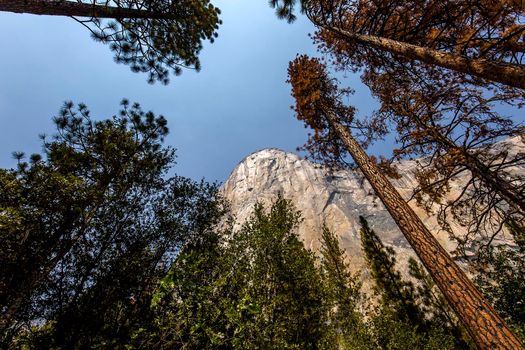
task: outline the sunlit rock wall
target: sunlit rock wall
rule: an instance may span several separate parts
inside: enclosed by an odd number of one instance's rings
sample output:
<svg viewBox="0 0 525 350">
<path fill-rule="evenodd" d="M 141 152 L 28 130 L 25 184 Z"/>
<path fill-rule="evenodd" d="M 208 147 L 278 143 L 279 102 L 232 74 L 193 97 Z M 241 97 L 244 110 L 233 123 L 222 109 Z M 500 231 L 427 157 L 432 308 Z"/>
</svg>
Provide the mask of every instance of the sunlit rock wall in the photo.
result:
<svg viewBox="0 0 525 350">
<path fill-rule="evenodd" d="M 258 201 L 267 205 L 276 198 L 279 192 L 285 199 L 290 199 L 301 212 L 304 219 L 297 232 L 308 248 L 318 252 L 320 245 L 320 237 L 323 222 L 339 237 L 342 247 L 347 251 L 352 267 L 357 270 L 361 268 L 363 264 L 359 233 L 359 215 L 364 216 L 386 245 L 392 246 L 397 252 L 402 269 L 406 269 L 406 260 L 413 254 L 410 247 L 385 208 L 368 183 L 359 171 L 348 170 L 331 172 L 327 169 L 304 159 L 300 159 L 297 155 L 276 149 L 264 149 L 250 155 L 238 164 L 222 187 L 223 194 L 230 202 L 232 211 L 240 223 L 247 219 L 253 210 L 254 204 Z M 398 180 L 390 179 L 403 197 L 408 200 L 416 183 L 413 173 L 417 161 L 403 161 L 396 164 L 402 178 Z M 455 250 L 455 244 L 448 239 L 448 234 L 439 228 L 435 216 L 429 215 L 412 201 L 408 202 L 442 245 L 449 251 Z M 516 151 L 524 151 L 523 144 L 515 139 L 501 145 Z M 462 181 L 461 177 L 452 183 L 452 195 L 456 192 Z M 451 223 L 455 232 L 461 233 L 463 229 L 459 226 Z"/>
</svg>

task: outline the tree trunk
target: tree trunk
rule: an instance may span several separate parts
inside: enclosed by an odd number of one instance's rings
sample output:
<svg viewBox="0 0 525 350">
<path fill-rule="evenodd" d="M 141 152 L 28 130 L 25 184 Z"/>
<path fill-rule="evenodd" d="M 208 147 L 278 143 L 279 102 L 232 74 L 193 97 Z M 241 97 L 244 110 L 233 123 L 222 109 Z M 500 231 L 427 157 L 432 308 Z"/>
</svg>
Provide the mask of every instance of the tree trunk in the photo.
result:
<svg viewBox="0 0 525 350">
<path fill-rule="evenodd" d="M 0 0 L 0 11 L 17 13 L 21 13 L 39 15 L 64 16 L 103 18 L 121 19 L 126 18 L 161 19 L 172 19 L 175 17 L 170 14 L 137 9 L 114 7 L 95 4 L 95 1 L 91 4 L 64 0 Z"/>
<path fill-rule="evenodd" d="M 432 49 L 390 39 L 382 37 L 353 33 L 337 27 L 323 26 L 326 29 L 336 33 L 347 39 L 354 41 L 361 44 L 370 46 L 399 55 L 411 60 L 417 60 L 425 63 L 450 69 L 459 72 L 471 75 L 517 88 L 525 89 L 525 67 L 504 63 L 496 63 L 483 59 L 469 59 L 456 55 Z"/>
<path fill-rule="evenodd" d="M 509 206 L 513 208 L 517 211 L 525 215 L 525 199 L 523 195 L 522 190 L 518 188 L 499 176 L 497 172 L 493 171 L 479 159 L 470 153 L 465 149 L 456 145 L 456 143 L 444 136 L 437 130 L 432 130 L 432 132 L 437 141 L 447 150 L 452 150 L 457 151 L 463 156 L 464 160 L 463 165 L 472 173 L 473 177 L 477 178 L 493 191 L 498 194 L 507 202 Z"/>
<path fill-rule="evenodd" d="M 430 132 L 435 142 L 442 146 L 447 151 L 456 151 L 463 156 L 464 160 L 463 165 L 472 173 L 473 177 L 477 178 L 489 188 L 501 196 L 508 204 L 511 207 L 525 216 L 525 200 L 522 189 L 518 188 L 499 176 L 497 172 L 493 171 L 479 159 L 467 151 L 466 149 L 459 146 L 452 140 L 435 128 L 429 126 L 422 122 L 419 118 L 414 116 L 410 118 L 412 122 L 416 123 L 421 129 Z"/>
<path fill-rule="evenodd" d="M 57 230 L 59 233 L 55 233 L 55 243 L 68 236 L 73 229 L 75 222 L 83 216 L 82 228 L 73 236 L 69 240 L 66 245 L 54 253 L 54 257 L 46 261 L 42 261 L 39 269 L 31 271 L 25 274 L 23 283 L 18 285 L 17 291 L 12 291 L 5 306 L 5 311 L 0 314 L 0 332 L 5 332 L 12 324 L 20 308 L 32 295 L 34 291 L 42 280 L 48 276 L 62 259 L 69 253 L 71 249 L 78 241 L 82 236 L 95 214 L 100 204 L 99 202 L 95 207 L 88 211 L 85 215 L 79 214 L 73 219 L 67 221 L 61 229 Z M 109 186 L 109 181 L 105 186 Z M 48 256 L 51 254 L 48 252 Z"/>
<path fill-rule="evenodd" d="M 488 187 L 500 195 L 509 205 L 511 207 L 518 211 L 525 216 L 525 200 L 523 197 L 522 190 L 517 188 L 507 181 L 499 177 L 497 173 L 493 171 L 487 166 L 474 156 L 463 150 L 465 160 L 466 158 L 465 166 L 472 172 L 473 176 L 481 180 Z"/>
<path fill-rule="evenodd" d="M 453 260 L 430 232 L 393 186 L 370 159 L 348 130 L 339 123 L 335 115 L 329 111 L 327 115 L 329 123 L 339 136 L 359 167 L 422 262 L 442 292 L 477 345 L 481 349 L 525 349 L 519 340 L 514 336 L 505 323 L 490 304 L 484 298 L 465 274 Z"/>
</svg>

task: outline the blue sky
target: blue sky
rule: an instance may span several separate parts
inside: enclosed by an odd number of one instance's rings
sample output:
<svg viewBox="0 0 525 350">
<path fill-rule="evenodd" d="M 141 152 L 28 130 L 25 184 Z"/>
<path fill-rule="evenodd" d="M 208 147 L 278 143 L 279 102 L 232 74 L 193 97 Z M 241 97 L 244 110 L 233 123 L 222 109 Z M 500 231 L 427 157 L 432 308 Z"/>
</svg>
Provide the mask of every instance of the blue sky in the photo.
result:
<svg viewBox="0 0 525 350">
<path fill-rule="evenodd" d="M 285 83 L 287 63 L 299 53 L 315 54 L 315 49 L 307 35 L 314 28 L 302 17 L 292 25 L 277 19 L 266 1 L 223 0 L 214 2 L 222 11 L 223 24 L 219 30 L 219 37 L 214 44 L 206 45 L 201 55 L 202 70 L 198 73 L 186 70 L 180 77 L 174 77 L 168 86 L 147 84 L 146 75 L 132 73 L 127 66 L 115 64 L 109 48 L 92 40 L 85 28 L 68 18 L 0 13 L 0 42 L 2 46 L 0 60 L 0 167 L 13 167 L 15 163 L 11 156 L 12 151 L 40 152 L 40 143 L 37 136 L 41 133 L 53 134 L 52 118 L 65 100 L 86 103 L 96 118 L 106 118 L 116 113 L 123 97 L 139 102 L 145 110 L 151 110 L 166 117 L 171 131 L 165 143 L 178 149 L 178 157 L 174 172 L 196 179 L 205 178 L 211 181 L 224 181 L 239 161 L 252 152 L 267 147 L 277 147 L 291 152 L 306 141 L 306 132 L 301 123 L 295 120 L 289 107 L 292 103 L 289 86 Z M 371 110 L 373 101 L 357 76 L 349 76 L 346 80 L 358 91 L 352 101 L 362 112 Z M 374 153 L 382 153 L 380 144 L 372 148 Z"/>
</svg>

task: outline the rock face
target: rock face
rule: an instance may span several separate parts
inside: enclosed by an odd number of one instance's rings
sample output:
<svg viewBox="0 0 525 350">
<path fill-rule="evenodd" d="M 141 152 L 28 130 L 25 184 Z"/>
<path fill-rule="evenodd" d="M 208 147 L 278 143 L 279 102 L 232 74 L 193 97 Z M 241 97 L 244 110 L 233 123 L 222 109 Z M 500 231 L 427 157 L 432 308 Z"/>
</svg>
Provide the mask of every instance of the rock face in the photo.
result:
<svg viewBox="0 0 525 350">
<path fill-rule="evenodd" d="M 347 251 L 352 267 L 356 270 L 360 269 L 364 262 L 361 250 L 359 232 L 359 215 L 364 216 L 386 245 L 390 245 L 397 251 L 401 269 L 406 269 L 406 259 L 414 254 L 408 243 L 366 180 L 359 171 L 346 170 L 331 172 L 327 169 L 304 159 L 300 159 L 297 155 L 276 149 L 264 149 L 250 155 L 238 164 L 222 187 L 223 195 L 230 201 L 232 210 L 239 222 L 245 221 L 252 213 L 254 204 L 258 201 L 264 204 L 268 204 L 275 200 L 279 193 L 286 199 L 290 199 L 301 212 L 304 219 L 297 232 L 307 247 L 317 252 L 320 245 L 320 235 L 324 222 L 340 239 L 341 246 Z M 396 165 L 402 178 L 398 180 L 390 179 L 403 197 L 408 200 L 416 183 L 413 172 L 416 166 L 415 161 L 402 161 Z M 451 251 L 455 249 L 455 244 L 448 239 L 448 234 L 440 230 L 435 217 L 426 213 L 410 200 L 412 207 L 446 250 Z M 509 148 L 513 148 L 519 143 L 509 139 Z M 461 227 L 452 223 L 455 232 L 461 232 Z M 452 193 L 461 181 L 460 178 L 452 187 Z"/>
</svg>

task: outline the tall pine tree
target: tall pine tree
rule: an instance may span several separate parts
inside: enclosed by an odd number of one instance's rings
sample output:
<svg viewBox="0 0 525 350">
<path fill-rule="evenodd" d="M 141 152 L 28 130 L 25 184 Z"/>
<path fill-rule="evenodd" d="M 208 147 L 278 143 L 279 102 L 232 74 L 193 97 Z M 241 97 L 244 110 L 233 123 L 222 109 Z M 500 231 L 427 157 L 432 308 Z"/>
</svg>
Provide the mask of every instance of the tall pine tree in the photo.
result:
<svg viewBox="0 0 525 350">
<path fill-rule="evenodd" d="M 343 93 L 328 75 L 325 66 L 317 59 L 299 56 L 289 66 L 289 80 L 292 86 L 292 94 L 296 101 L 297 118 L 303 121 L 314 130 L 314 134 L 309 140 L 308 147 L 322 156 L 327 155 L 329 159 L 339 158 L 348 152 L 352 157 L 379 197 L 402 232 L 437 284 L 478 346 L 482 348 L 494 348 L 523 347 L 491 305 L 487 302 L 466 275 L 452 259 L 378 168 L 370 159 L 348 129 L 352 125 L 353 109 L 344 105 L 341 100 Z M 482 307 L 483 313 L 479 312 Z"/>
<path fill-rule="evenodd" d="M 148 74 L 150 83 L 157 81 L 168 84 L 170 70 L 177 75 L 185 68 L 200 69 L 199 53 L 202 48 L 203 39 L 213 41 L 217 34 L 220 11 L 207 0 L 192 0 L 176 1 L 154 0 L 143 1 L 141 0 L 101 2 L 93 0 L 74 1 L 66 0 L 59 1 L 37 0 L 22 1 L 10 0 L 0 0 L 0 11 L 29 14 L 71 17 L 90 30 L 93 39 L 109 45 L 114 54 L 116 63 L 128 64 L 133 72 L 143 72 Z"/>
<path fill-rule="evenodd" d="M 479 2 L 465 1 L 407 1 L 391 0 L 385 1 L 351 0 L 336 2 L 324 0 L 301 0 L 301 9 L 320 31 L 319 35 L 324 36 L 327 43 L 343 42 L 338 49 L 346 51 L 356 69 L 368 65 L 382 65 L 387 59 L 415 61 L 447 69 L 491 82 L 495 82 L 516 88 L 525 89 L 525 70 L 522 61 L 525 50 L 523 39 L 525 28 L 520 21 L 523 5 L 518 2 L 508 1 L 483 1 Z M 279 16 L 292 21 L 295 17 L 293 13 L 296 0 L 273 0 L 269 3 L 276 8 Z M 369 52 L 378 50 L 378 56 Z"/>
<path fill-rule="evenodd" d="M 44 140 L 45 155 L 32 155 L 28 163 L 19 155 L 18 169 L 0 171 L 0 238 L 2 242 L 0 249 L 0 277 L 1 333 L 6 343 L 20 331 L 26 331 L 35 321 L 53 323 L 53 338 L 61 345 L 74 348 L 83 343 L 92 343 L 103 332 L 126 332 L 126 324 L 116 327 L 111 312 L 118 314 L 118 305 L 132 303 L 138 308 L 146 305 L 157 278 L 165 274 L 174 256 L 193 236 L 209 230 L 221 217 L 223 210 L 214 185 L 200 184 L 181 177 L 166 177 L 174 159 L 174 150 L 161 145 L 168 131 L 165 118 L 143 111 L 139 105 L 123 101 L 119 115 L 107 120 L 93 121 L 86 106 L 66 103 L 56 119 L 57 135 L 51 140 Z"/>
</svg>

